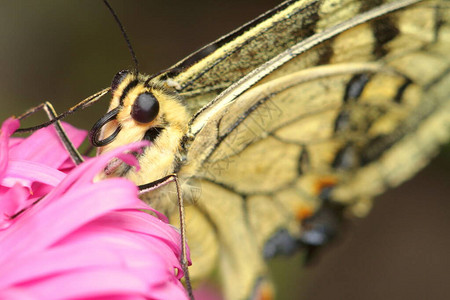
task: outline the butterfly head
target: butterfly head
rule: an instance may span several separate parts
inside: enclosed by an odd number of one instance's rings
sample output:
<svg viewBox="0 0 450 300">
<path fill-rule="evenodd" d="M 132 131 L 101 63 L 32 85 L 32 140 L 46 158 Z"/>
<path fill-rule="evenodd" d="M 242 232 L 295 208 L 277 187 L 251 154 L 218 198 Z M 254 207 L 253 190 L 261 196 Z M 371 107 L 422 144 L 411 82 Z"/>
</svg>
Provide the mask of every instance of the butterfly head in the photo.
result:
<svg viewBox="0 0 450 300">
<path fill-rule="evenodd" d="M 181 103 L 180 98 L 177 93 L 163 82 L 150 76 L 135 73 L 127 70 L 124 70 L 117 73 L 112 81 L 111 88 L 112 98 L 108 112 L 94 124 L 89 136 L 92 144 L 98 148 L 100 152 L 107 151 L 122 145 L 143 140 L 148 140 L 154 145 L 158 145 L 158 140 L 164 131 L 170 130 L 178 130 L 184 133 L 187 129 L 187 122 L 188 118 L 185 107 Z"/>
</svg>

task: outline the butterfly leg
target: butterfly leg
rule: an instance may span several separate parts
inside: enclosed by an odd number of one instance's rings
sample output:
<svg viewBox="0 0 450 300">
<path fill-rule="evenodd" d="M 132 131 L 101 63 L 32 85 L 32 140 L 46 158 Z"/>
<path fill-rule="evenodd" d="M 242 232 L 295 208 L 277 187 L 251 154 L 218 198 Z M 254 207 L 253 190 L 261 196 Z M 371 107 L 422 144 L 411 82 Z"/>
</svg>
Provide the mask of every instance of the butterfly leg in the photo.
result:
<svg viewBox="0 0 450 300">
<path fill-rule="evenodd" d="M 142 194 L 157 189 L 174 181 L 176 188 L 178 205 L 180 221 L 181 249 L 181 263 L 184 275 L 186 286 L 190 299 L 194 299 L 189 273 L 188 266 L 186 246 L 186 234 L 184 201 L 183 200 L 182 193 L 179 181 L 177 174 L 171 174 L 160 179 L 143 185 L 138 186 L 141 195 Z"/>
<path fill-rule="evenodd" d="M 54 124 L 56 131 L 62 142 L 64 146 L 68 152 L 73 162 L 77 165 L 81 164 L 84 160 L 82 156 L 70 140 L 66 132 L 62 126 L 60 120 L 55 120 Z M 51 121 L 56 119 L 57 117 L 56 111 L 50 102 L 47 101 L 37 106 L 30 109 L 23 114 L 18 117 L 19 120 L 22 120 L 39 111 L 44 110 Z"/>
</svg>

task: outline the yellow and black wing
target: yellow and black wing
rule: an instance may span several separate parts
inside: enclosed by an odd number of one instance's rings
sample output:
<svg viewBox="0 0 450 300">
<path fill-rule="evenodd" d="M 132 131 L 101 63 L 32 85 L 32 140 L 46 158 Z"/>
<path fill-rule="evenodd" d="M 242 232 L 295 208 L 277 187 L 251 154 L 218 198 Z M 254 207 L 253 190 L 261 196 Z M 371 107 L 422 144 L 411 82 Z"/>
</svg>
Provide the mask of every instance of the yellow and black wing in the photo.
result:
<svg viewBox="0 0 450 300">
<path fill-rule="evenodd" d="M 390 187 L 398 185 L 426 164 L 439 145 L 448 139 L 450 132 L 450 12 L 447 1 L 289 1 L 244 27 L 205 48 L 204 57 L 194 55 L 177 65 L 183 71 L 162 75 L 175 82 L 192 112 L 207 103 L 190 121 L 190 131 L 184 146 L 186 150 L 185 162 L 179 171 L 180 175 L 196 178 L 202 188 L 200 198 L 187 211 L 188 238 L 195 264 L 192 269 L 193 276 L 202 276 L 212 270 L 219 261 L 227 298 L 240 299 L 254 296 L 266 274 L 263 256 L 272 256 L 300 238 L 302 232 L 301 221 L 326 202 L 340 203 L 357 215 L 363 215 L 370 206 L 370 199 Z"/>
</svg>

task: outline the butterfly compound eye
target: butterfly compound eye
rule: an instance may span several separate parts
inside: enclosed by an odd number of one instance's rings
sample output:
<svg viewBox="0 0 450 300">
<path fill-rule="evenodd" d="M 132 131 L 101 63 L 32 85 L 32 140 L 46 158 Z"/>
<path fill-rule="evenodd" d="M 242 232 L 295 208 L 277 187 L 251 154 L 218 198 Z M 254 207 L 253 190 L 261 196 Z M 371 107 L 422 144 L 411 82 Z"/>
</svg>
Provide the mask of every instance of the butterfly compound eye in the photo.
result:
<svg viewBox="0 0 450 300">
<path fill-rule="evenodd" d="M 143 123 L 148 123 L 154 120 L 157 116 L 159 112 L 159 102 L 151 92 L 147 92 L 139 95 L 134 102 L 132 107 L 131 114 L 132 118 L 138 122 Z"/>
<path fill-rule="evenodd" d="M 123 71 L 119 71 L 114 77 L 111 84 L 111 88 L 112 92 L 114 92 L 125 77 L 129 74 L 129 70 L 121 70 Z"/>
</svg>

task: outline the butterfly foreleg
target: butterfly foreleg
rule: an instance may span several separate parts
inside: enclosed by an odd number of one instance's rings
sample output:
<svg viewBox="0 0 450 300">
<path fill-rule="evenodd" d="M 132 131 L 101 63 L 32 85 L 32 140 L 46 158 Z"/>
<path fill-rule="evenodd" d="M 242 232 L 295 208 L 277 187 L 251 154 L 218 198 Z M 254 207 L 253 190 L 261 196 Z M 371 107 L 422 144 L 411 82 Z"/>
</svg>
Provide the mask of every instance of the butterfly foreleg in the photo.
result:
<svg viewBox="0 0 450 300">
<path fill-rule="evenodd" d="M 185 212 L 184 205 L 181 188 L 177 174 L 171 174 L 155 181 L 142 185 L 138 186 L 140 194 L 155 190 L 172 182 L 174 182 L 176 187 L 177 198 L 179 214 L 181 243 L 181 264 L 184 274 L 186 286 L 190 299 L 194 299 L 189 274 L 187 257 L 186 244 Z"/>
<path fill-rule="evenodd" d="M 55 120 L 53 124 L 55 128 L 57 133 L 60 138 L 63 145 L 68 152 L 73 162 L 77 165 L 81 164 L 84 160 L 82 156 L 70 140 L 66 132 L 62 126 L 60 121 L 56 120 L 57 116 L 56 112 L 53 106 L 50 102 L 47 101 L 39 105 L 29 109 L 23 114 L 18 117 L 19 120 L 22 120 L 28 117 L 41 110 L 44 110 L 46 114 L 50 121 Z"/>
<path fill-rule="evenodd" d="M 78 165 L 84 161 L 81 154 L 78 151 L 73 145 L 67 135 L 60 123 L 60 120 L 65 117 L 89 106 L 99 100 L 103 96 L 110 91 L 110 88 L 108 87 L 92 95 L 81 101 L 71 108 L 58 116 L 51 103 L 47 101 L 26 111 L 24 114 L 20 115 L 17 119 L 22 120 L 37 112 L 41 110 L 45 111 L 50 121 L 32 127 L 26 128 L 20 128 L 16 130 L 16 133 L 27 132 L 33 132 L 39 129 L 44 128 L 54 123 L 58 134 L 61 139 L 62 143 L 69 153 L 72 160 Z"/>
</svg>

